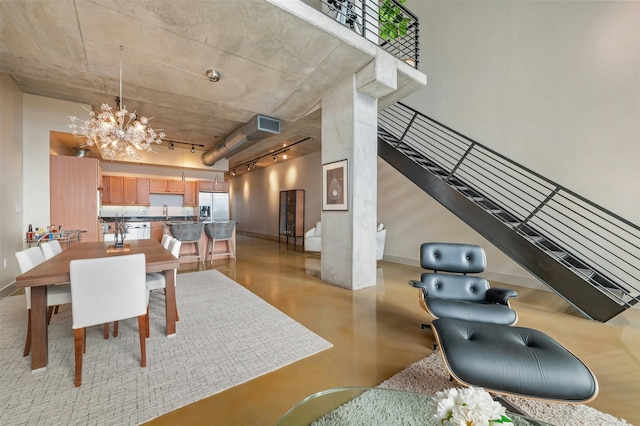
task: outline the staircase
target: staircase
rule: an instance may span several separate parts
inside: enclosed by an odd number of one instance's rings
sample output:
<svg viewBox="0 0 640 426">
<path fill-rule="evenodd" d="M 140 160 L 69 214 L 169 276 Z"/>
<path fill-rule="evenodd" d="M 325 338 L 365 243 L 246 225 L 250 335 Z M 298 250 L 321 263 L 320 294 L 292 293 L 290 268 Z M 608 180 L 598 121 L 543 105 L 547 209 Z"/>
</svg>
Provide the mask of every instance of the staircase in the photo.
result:
<svg viewBox="0 0 640 426">
<path fill-rule="evenodd" d="M 640 301 L 640 227 L 620 217 L 457 132 L 401 103 L 397 103 L 380 112 L 378 119 L 378 154 L 382 158 L 563 298 L 588 318 L 607 321 Z"/>
</svg>

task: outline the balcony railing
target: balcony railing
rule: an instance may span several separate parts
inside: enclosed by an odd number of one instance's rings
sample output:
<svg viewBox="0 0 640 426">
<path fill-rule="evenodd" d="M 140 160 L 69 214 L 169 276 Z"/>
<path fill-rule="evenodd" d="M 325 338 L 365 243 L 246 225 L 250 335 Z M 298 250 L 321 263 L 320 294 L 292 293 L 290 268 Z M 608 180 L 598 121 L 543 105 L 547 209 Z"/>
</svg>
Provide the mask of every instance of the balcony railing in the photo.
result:
<svg viewBox="0 0 640 426">
<path fill-rule="evenodd" d="M 401 4 L 394 0 L 320 0 L 316 1 L 304 0 L 308 5 L 315 6 L 320 5 L 321 11 L 343 25 L 351 29 L 361 36 L 375 43 L 396 57 L 417 68 L 419 52 L 419 22 L 417 17 Z"/>
</svg>

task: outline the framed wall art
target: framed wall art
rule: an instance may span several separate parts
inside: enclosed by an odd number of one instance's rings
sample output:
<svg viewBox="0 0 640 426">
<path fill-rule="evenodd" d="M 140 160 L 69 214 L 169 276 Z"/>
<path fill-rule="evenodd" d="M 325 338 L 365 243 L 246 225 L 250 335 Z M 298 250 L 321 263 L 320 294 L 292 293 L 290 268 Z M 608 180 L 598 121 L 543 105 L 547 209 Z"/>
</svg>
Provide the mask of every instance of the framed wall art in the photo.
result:
<svg viewBox="0 0 640 426">
<path fill-rule="evenodd" d="M 348 211 L 348 159 L 339 161 L 325 164 L 322 166 L 323 178 L 322 185 L 323 195 L 322 210 L 329 210 Z"/>
</svg>

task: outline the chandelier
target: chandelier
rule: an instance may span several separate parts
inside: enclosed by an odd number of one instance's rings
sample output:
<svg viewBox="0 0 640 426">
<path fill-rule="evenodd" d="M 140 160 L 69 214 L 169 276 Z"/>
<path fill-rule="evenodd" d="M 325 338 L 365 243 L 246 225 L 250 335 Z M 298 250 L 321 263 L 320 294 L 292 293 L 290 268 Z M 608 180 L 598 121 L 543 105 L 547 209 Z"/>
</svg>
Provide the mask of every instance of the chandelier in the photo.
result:
<svg viewBox="0 0 640 426">
<path fill-rule="evenodd" d="M 91 117 L 86 121 L 73 116 L 69 116 L 71 122 L 69 126 L 73 135 L 86 137 L 86 145 L 91 146 L 96 145 L 102 154 L 111 158 L 131 158 L 137 160 L 141 158 L 140 151 L 152 151 L 152 144 L 160 144 L 165 136 L 164 132 L 156 133 L 149 125 L 149 119 L 145 117 L 137 117 L 136 112 L 129 112 L 123 104 L 122 90 L 123 46 L 120 46 L 120 95 L 118 99 L 118 110 L 114 112 L 111 106 L 106 103 L 101 104 L 101 112 L 89 111 Z"/>
</svg>

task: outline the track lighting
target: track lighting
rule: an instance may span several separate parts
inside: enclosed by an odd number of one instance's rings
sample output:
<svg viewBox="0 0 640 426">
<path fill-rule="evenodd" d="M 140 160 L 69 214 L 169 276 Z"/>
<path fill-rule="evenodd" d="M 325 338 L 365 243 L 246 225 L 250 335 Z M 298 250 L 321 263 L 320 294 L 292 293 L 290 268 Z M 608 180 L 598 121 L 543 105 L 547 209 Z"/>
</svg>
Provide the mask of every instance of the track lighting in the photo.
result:
<svg viewBox="0 0 640 426">
<path fill-rule="evenodd" d="M 195 153 L 195 146 L 193 145 L 191 145 L 191 153 Z"/>
<path fill-rule="evenodd" d="M 231 172 L 232 177 L 233 176 L 236 176 L 236 171 L 234 168 Z"/>
<path fill-rule="evenodd" d="M 277 155 L 274 155 L 273 157 L 273 161 L 276 162 L 278 161 L 278 159 Z"/>
<path fill-rule="evenodd" d="M 170 142 L 168 146 L 169 150 L 174 150 L 175 148 L 174 142 Z"/>
</svg>

